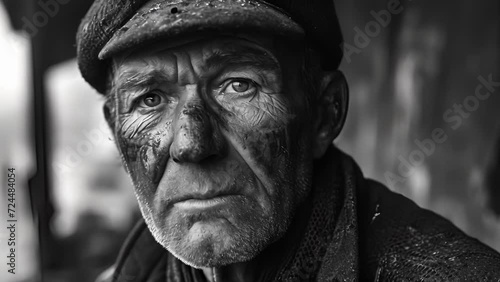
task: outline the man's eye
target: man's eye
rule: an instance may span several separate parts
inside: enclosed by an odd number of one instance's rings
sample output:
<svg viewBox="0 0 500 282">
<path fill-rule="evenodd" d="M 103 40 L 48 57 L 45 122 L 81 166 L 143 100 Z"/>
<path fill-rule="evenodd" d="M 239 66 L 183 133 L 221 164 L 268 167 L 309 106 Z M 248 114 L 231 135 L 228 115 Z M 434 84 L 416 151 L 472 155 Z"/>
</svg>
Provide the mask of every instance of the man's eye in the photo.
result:
<svg viewBox="0 0 500 282">
<path fill-rule="evenodd" d="M 245 81 L 236 81 L 232 83 L 231 82 L 231 87 L 232 87 L 234 91 L 239 92 L 243 92 L 247 91 L 250 87 L 251 86 L 249 82 Z"/>
<path fill-rule="evenodd" d="M 242 94 L 250 92 L 255 92 L 256 88 L 255 82 L 251 81 L 252 80 L 241 79 L 237 79 L 239 80 L 234 80 L 229 83 L 224 91 L 224 93 L 229 94 Z"/>
<path fill-rule="evenodd" d="M 155 107 L 159 105 L 163 102 L 163 97 L 155 93 L 149 93 L 140 98 L 139 102 L 139 106 L 147 108 L 148 107 Z"/>
</svg>

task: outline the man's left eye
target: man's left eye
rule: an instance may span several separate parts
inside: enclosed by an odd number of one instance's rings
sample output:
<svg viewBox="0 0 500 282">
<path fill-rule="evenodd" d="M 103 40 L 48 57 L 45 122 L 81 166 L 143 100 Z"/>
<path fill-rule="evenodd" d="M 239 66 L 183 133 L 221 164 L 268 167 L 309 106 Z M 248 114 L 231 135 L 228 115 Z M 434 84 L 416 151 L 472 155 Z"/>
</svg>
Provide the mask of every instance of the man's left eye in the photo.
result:
<svg viewBox="0 0 500 282">
<path fill-rule="evenodd" d="M 229 83 L 226 88 L 224 92 L 227 94 L 242 94 L 246 93 L 250 91 L 252 92 L 256 89 L 256 85 L 253 81 L 245 79 L 237 79 L 239 80 L 234 80 Z"/>
<path fill-rule="evenodd" d="M 154 93 L 150 93 L 145 95 L 140 99 L 139 104 L 140 107 L 148 108 L 155 107 L 159 105 L 163 102 L 163 97 L 158 94 Z"/>
</svg>

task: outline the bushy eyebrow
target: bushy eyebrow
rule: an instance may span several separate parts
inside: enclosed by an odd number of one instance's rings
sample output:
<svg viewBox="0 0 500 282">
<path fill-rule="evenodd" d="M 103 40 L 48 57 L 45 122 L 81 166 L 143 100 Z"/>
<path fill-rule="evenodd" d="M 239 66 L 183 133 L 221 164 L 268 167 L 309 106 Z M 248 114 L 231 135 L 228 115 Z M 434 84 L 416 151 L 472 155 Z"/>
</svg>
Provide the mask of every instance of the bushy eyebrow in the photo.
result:
<svg viewBox="0 0 500 282">
<path fill-rule="evenodd" d="M 236 49 L 227 50 L 214 52 L 210 57 L 206 59 L 205 68 L 210 69 L 214 69 L 233 66 L 238 66 L 242 65 L 256 67 L 254 68 L 270 71 L 280 71 L 280 66 L 277 60 L 270 54 L 264 51 L 253 48 L 240 46 L 240 48 Z"/>
<path fill-rule="evenodd" d="M 161 70 L 144 68 L 140 71 L 135 70 L 125 71 L 120 74 L 116 82 L 116 89 L 127 89 L 134 88 L 139 86 L 142 87 L 154 84 L 160 83 L 161 79 L 164 75 Z"/>
</svg>

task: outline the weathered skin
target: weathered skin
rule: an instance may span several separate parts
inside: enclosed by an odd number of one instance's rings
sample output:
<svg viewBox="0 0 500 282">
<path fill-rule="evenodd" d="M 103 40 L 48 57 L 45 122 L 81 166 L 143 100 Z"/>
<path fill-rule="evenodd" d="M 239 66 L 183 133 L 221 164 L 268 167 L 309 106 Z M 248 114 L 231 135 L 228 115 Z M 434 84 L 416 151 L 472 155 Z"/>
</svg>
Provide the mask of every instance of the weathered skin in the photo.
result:
<svg viewBox="0 0 500 282">
<path fill-rule="evenodd" d="M 246 36 L 191 40 L 176 46 L 160 44 L 115 58 L 112 96 L 113 102 L 108 104 L 115 115 L 109 118 L 126 167 L 133 180 L 141 211 L 156 240 L 184 262 L 195 267 L 214 267 L 250 260 L 285 233 L 295 208 L 308 193 L 312 159 L 311 154 L 305 154 L 311 147 L 310 121 L 305 112 L 305 95 L 298 76 L 298 66 L 277 53 L 271 39 Z M 220 201 L 208 207 L 183 205 L 188 199 L 213 199 Z M 283 80 L 289 81 L 284 88 Z"/>
</svg>

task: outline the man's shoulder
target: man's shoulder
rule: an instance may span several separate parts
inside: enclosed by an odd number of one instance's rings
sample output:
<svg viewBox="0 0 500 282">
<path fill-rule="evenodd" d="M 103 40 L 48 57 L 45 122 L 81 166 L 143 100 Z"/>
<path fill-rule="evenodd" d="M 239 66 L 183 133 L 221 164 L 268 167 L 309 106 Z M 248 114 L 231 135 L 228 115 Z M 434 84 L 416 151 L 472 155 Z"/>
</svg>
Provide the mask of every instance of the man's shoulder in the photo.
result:
<svg viewBox="0 0 500 282">
<path fill-rule="evenodd" d="M 370 180 L 366 180 L 366 185 L 362 185 L 357 192 L 360 245 L 360 261 L 361 273 L 375 273 L 376 278 L 383 280 L 390 279 L 404 280 L 427 279 L 451 280 L 462 279 L 468 280 L 480 278 L 489 280 L 500 278 L 500 254 L 477 240 L 468 236 L 447 220 L 431 211 L 421 208 L 407 198 L 391 191 L 381 184 Z"/>
</svg>

